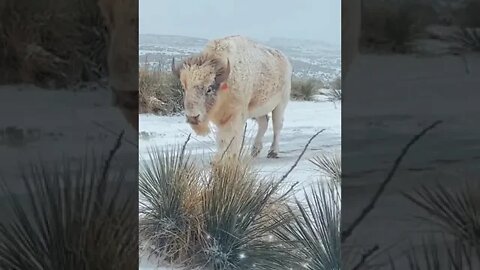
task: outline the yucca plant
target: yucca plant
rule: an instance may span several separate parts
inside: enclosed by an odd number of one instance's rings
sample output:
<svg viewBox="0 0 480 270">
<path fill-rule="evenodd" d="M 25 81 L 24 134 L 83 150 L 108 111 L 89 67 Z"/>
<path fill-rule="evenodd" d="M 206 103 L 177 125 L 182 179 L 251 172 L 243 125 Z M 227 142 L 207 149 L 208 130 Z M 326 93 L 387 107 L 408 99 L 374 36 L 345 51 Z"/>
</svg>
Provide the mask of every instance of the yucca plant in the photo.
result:
<svg viewBox="0 0 480 270">
<path fill-rule="evenodd" d="M 325 91 L 322 91 L 321 95 L 325 96 L 325 100 L 333 103 L 340 102 L 342 99 L 342 93 L 341 89 L 329 89 Z"/>
<path fill-rule="evenodd" d="M 223 270 L 246 269 L 287 269 L 291 263 L 288 258 L 289 251 L 272 237 L 273 230 L 286 221 L 282 205 L 284 200 L 279 199 L 278 192 L 282 184 L 281 182 L 260 177 L 250 166 L 249 162 L 242 160 L 227 160 L 214 166 L 207 178 L 207 184 L 202 196 L 202 215 L 204 235 L 200 251 L 196 259 L 197 265 L 202 269 Z"/>
<path fill-rule="evenodd" d="M 275 235 L 284 242 L 288 244 L 291 251 L 291 260 L 296 262 L 294 269 L 325 270 L 331 270 L 340 269 L 341 261 L 340 253 L 341 249 L 340 232 L 340 199 L 338 189 L 338 183 L 332 182 L 326 186 L 320 183 L 311 186 L 310 190 L 304 190 L 304 198 L 305 202 L 297 198 L 294 206 L 289 206 L 289 212 L 293 219 L 290 223 L 286 223 L 279 229 L 277 229 Z"/>
<path fill-rule="evenodd" d="M 452 35 L 448 37 L 449 40 L 455 42 L 461 50 L 474 51 L 479 52 L 480 50 L 480 28 L 465 28 L 459 30 Z"/>
<path fill-rule="evenodd" d="M 338 154 L 332 155 L 324 155 L 314 157 L 309 161 L 314 164 L 318 170 L 324 174 L 330 179 L 338 183 L 342 182 L 341 181 L 341 159 L 339 155 Z"/>
<path fill-rule="evenodd" d="M 404 194 L 408 199 L 427 213 L 428 217 L 422 216 L 420 219 L 427 224 L 433 225 L 435 229 L 448 236 L 449 240 L 437 241 L 424 242 L 420 248 L 413 248 L 406 254 L 409 261 L 410 269 L 464 269 L 471 270 L 480 268 L 480 185 L 476 184 L 466 184 L 456 191 L 448 190 L 438 183 L 434 188 L 423 186 L 412 194 Z"/>
<path fill-rule="evenodd" d="M 391 259 L 389 264 L 391 269 L 425 270 L 454 270 L 458 269 L 465 270 L 472 270 L 480 268 L 480 254 L 478 251 L 478 247 L 473 247 L 454 239 L 447 240 L 445 237 L 441 239 L 432 236 L 427 239 L 423 239 L 420 245 L 416 245 L 410 244 L 410 246 L 400 259 L 399 261 L 395 262 Z"/>
<path fill-rule="evenodd" d="M 200 200 L 200 182 L 201 172 L 195 168 L 184 148 L 161 149 L 155 148 L 149 151 L 149 159 L 142 160 L 139 174 L 140 210 L 140 235 L 147 252 L 157 257 L 161 257 L 170 262 L 183 263 L 194 252 L 200 236 L 199 206 Z"/>
<path fill-rule="evenodd" d="M 450 234 L 456 238 L 467 243 L 480 244 L 480 185 L 476 184 L 465 184 L 463 188 L 455 191 L 448 190 L 444 186 L 437 184 L 435 188 L 423 186 L 412 194 L 404 194 L 409 200 L 428 213 L 429 218 L 422 218 L 445 232 Z"/>
<path fill-rule="evenodd" d="M 2 189 L 6 194 L 7 206 L 12 217 L 10 222 L 0 224 L 0 268 L 17 270 L 30 269 L 48 270 L 56 269 L 136 269 L 138 265 L 136 258 L 138 253 L 137 242 L 137 196 L 131 192 L 131 182 L 125 180 L 126 172 L 112 173 L 110 167 L 114 152 L 113 150 L 106 162 L 101 158 L 99 163 L 95 155 L 88 155 L 80 162 L 67 160 L 51 166 L 44 163 L 32 164 L 24 167 L 21 182 L 26 191 L 24 196 L 14 193 L 11 186 L 2 181 Z"/>
</svg>

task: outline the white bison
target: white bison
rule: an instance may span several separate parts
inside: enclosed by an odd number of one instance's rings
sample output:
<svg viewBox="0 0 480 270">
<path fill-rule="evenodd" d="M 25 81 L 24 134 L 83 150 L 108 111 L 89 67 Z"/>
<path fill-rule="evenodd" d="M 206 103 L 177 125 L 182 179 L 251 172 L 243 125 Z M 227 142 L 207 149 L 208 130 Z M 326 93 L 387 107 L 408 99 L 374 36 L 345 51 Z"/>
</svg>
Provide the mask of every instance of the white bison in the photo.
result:
<svg viewBox="0 0 480 270">
<path fill-rule="evenodd" d="M 278 50 L 262 45 L 241 36 L 232 36 L 210 41 L 199 55 L 188 58 L 178 68 L 172 60 L 172 70 L 180 80 L 185 93 L 184 102 L 187 121 L 198 135 L 205 135 L 209 133 L 209 122 L 215 123 L 218 131 L 216 135 L 218 148 L 214 160 L 218 161 L 225 153 L 236 155 L 240 151 L 244 127 L 248 118 L 255 118 L 259 126 L 251 154 L 255 157 L 262 149 L 262 140 L 268 126 L 268 113 L 272 113 L 274 135 L 272 144 L 267 157 L 272 158 L 278 158 L 280 133 L 283 125 L 283 117 L 290 96 L 291 86 L 292 67 L 286 56 Z"/>
</svg>

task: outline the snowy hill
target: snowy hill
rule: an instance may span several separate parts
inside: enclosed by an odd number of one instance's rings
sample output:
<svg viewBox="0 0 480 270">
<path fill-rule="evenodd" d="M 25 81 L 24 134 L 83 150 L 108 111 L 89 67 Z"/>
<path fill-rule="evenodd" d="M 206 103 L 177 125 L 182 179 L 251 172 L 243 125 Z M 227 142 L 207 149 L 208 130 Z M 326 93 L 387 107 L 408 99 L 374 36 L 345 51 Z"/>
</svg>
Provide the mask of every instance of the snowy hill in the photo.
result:
<svg viewBox="0 0 480 270">
<path fill-rule="evenodd" d="M 307 40 L 301 40 L 281 38 L 272 38 L 264 44 L 282 50 L 291 60 L 294 70 L 295 75 L 301 77 L 309 77 L 329 81 L 340 75 L 341 59 L 340 45 L 334 45 L 319 41 Z M 145 34 L 147 35 L 140 35 L 139 42 L 139 64 L 149 63 L 158 66 L 163 70 L 169 70 L 170 68 L 172 57 L 181 58 L 200 52 L 208 40 L 200 38 L 180 36 Z"/>
</svg>

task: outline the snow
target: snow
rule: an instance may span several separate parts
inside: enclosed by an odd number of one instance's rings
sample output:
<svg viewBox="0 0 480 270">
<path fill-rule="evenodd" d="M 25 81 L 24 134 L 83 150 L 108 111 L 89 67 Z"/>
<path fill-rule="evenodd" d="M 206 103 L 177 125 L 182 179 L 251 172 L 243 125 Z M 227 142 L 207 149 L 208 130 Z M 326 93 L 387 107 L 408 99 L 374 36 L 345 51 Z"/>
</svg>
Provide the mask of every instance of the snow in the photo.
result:
<svg viewBox="0 0 480 270">
<path fill-rule="evenodd" d="M 269 175 L 281 176 L 290 168 L 300 154 L 310 137 L 320 130 L 325 129 L 321 134 L 314 139 L 297 167 L 288 178 L 297 181 L 304 182 L 317 180 L 310 178 L 313 168 L 308 159 L 324 153 L 340 153 L 341 119 L 341 105 L 323 101 L 311 102 L 291 101 L 286 110 L 284 124 L 281 134 L 279 159 L 266 159 L 267 152 L 273 137 L 273 133 L 270 120 L 268 129 L 264 139 L 264 148 L 256 159 L 255 163 L 260 172 Z M 148 158 L 146 154 L 149 148 L 157 146 L 163 147 L 170 145 L 183 144 L 190 133 L 192 133 L 192 137 L 186 148 L 192 150 L 192 154 L 199 159 L 207 160 L 215 150 L 215 140 L 212 133 L 206 137 L 196 136 L 186 122 L 183 115 L 173 116 L 159 116 L 151 115 L 140 115 L 140 136 L 139 151 L 141 158 Z M 247 141 L 250 146 L 256 133 L 257 127 L 255 120 L 247 121 Z"/>
<path fill-rule="evenodd" d="M 478 163 L 480 148 L 479 137 L 480 109 L 478 105 L 480 78 L 480 55 L 476 54 L 465 55 L 468 65 L 468 73 L 461 57 L 450 56 L 434 57 L 420 57 L 404 55 L 361 55 L 352 65 L 350 74 L 346 77 L 343 85 L 348 91 L 343 102 L 342 121 L 343 145 L 342 160 L 344 177 L 342 183 L 342 226 L 349 225 L 369 201 L 404 146 L 412 137 L 422 129 L 437 120 L 444 120 L 443 124 L 429 133 L 411 148 L 393 179 L 378 202 L 375 208 L 359 227 L 350 240 L 359 250 L 369 250 L 376 244 L 380 245 L 381 253 L 373 260 L 372 264 L 389 261 L 387 255 L 397 258 L 403 248 L 408 247 L 408 240 L 417 241 L 414 236 L 424 228 L 412 216 L 425 214 L 402 196 L 401 192 L 409 193 L 423 185 L 429 185 L 438 181 L 442 185 L 448 189 L 455 189 L 462 180 L 478 181 L 478 177 L 470 177 L 480 173 Z M 406 265 L 399 265 L 398 269 L 407 269 Z M 388 248 L 388 252 L 382 251 Z"/>
<path fill-rule="evenodd" d="M 310 137 L 320 130 L 326 129 L 314 139 L 303 157 L 287 179 L 293 183 L 299 181 L 299 187 L 305 187 L 317 181 L 321 181 L 321 175 L 308 160 L 313 157 L 321 154 L 340 153 L 341 145 L 341 105 L 323 101 L 312 102 L 290 101 L 286 110 L 284 124 L 281 135 L 279 159 L 267 159 L 266 157 L 273 135 L 271 120 L 264 141 L 264 148 L 254 162 L 256 167 L 263 175 L 280 177 L 288 171 L 300 154 Z M 209 157 L 215 152 L 215 141 L 213 135 L 205 137 L 196 136 L 186 122 L 183 115 L 169 117 L 144 114 L 140 116 L 140 131 L 139 148 L 140 158 L 147 158 L 147 150 L 156 146 L 162 147 L 185 143 L 188 134 L 192 133 L 192 137 L 186 148 L 192 151 L 192 156 L 205 163 L 209 162 Z M 252 141 L 257 128 L 256 123 L 249 120 L 247 127 L 247 141 Z M 141 263 L 141 269 L 152 269 L 153 264 L 143 259 Z M 170 268 L 159 268 L 165 270 Z"/>
<path fill-rule="evenodd" d="M 126 127 L 124 138 L 130 141 L 137 141 L 136 131 L 124 120 L 120 111 L 111 105 L 112 101 L 111 92 L 100 85 L 92 84 L 76 89 L 67 89 L 51 90 L 39 88 L 31 85 L 0 85 L 0 99 L 3 103 L 0 107 L 0 160 L 2 160 L 2 168 L 10 168 L 0 173 L 10 184 L 17 184 L 19 163 L 34 161 L 39 159 L 28 160 L 24 157 L 40 157 L 46 162 L 57 162 L 67 156 L 74 154 L 83 155 L 93 150 L 97 153 L 108 153 L 114 145 L 118 135 Z M 125 142 L 118 152 L 118 160 L 122 162 L 136 162 L 132 153 L 137 152 L 136 147 Z M 9 127 L 23 133 L 23 139 L 13 139 L 5 133 Z"/>
<path fill-rule="evenodd" d="M 318 41 L 313 41 L 279 38 L 275 38 L 263 44 L 282 50 L 291 60 L 296 76 L 311 77 L 327 81 L 334 79 L 340 75 L 341 60 L 341 53 L 338 45 L 333 45 Z M 164 69 L 169 70 L 172 57 L 181 58 L 197 53 L 203 50 L 203 49 L 208 40 L 189 37 L 156 35 L 140 35 L 139 54 L 139 61 L 141 65 L 148 61 L 154 61 Z"/>
</svg>

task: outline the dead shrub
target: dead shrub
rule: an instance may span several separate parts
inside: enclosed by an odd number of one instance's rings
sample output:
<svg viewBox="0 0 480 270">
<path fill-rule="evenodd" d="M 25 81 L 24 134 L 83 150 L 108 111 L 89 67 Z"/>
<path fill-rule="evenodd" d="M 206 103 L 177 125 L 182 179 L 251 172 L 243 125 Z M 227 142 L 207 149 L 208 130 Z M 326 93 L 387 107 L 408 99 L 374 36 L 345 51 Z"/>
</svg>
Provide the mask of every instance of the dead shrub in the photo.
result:
<svg viewBox="0 0 480 270">
<path fill-rule="evenodd" d="M 318 90 L 323 86 L 323 83 L 319 81 L 314 79 L 310 79 L 294 78 L 292 80 L 291 93 L 291 97 L 293 100 L 312 101 L 314 100 L 314 95 L 318 94 Z"/>
<path fill-rule="evenodd" d="M 0 83 L 16 83 L 20 82 L 31 83 L 43 87 L 65 87 L 72 83 L 83 81 L 97 81 L 105 75 L 106 69 L 106 38 L 107 34 L 96 0 L 78 0 L 72 1 L 50 0 L 41 0 L 33 2 L 24 0 L 7 2 L 0 10 L 0 43 L 3 49 L 0 53 L 0 68 L 4 71 L 0 76 Z"/>
<path fill-rule="evenodd" d="M 183 109 L 183 91 L 179 80 L 170 72 L 166 72 L 147 66 L 140 67 L 139 74 L 139 85 L 140 107 L 140 113 L 154 113 L 164 115 L 169 115 L 181 112 Z"/>
</svg>

